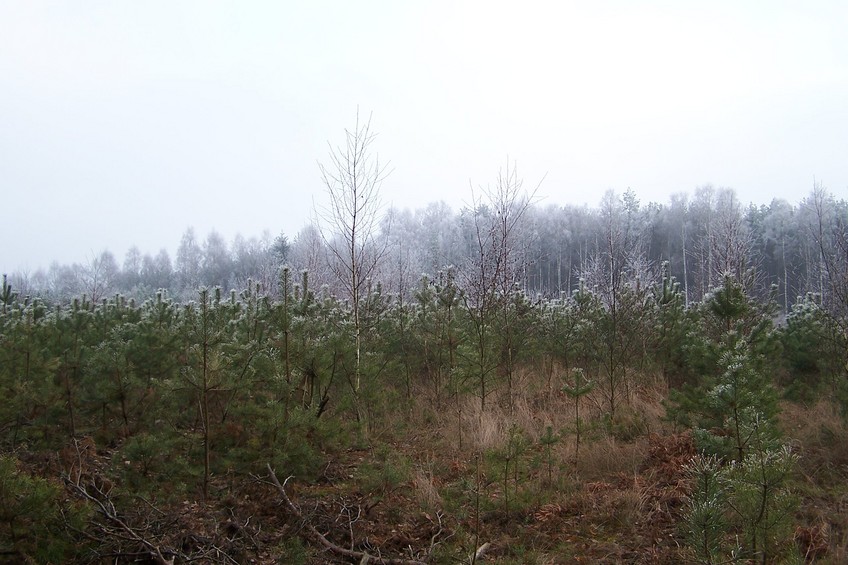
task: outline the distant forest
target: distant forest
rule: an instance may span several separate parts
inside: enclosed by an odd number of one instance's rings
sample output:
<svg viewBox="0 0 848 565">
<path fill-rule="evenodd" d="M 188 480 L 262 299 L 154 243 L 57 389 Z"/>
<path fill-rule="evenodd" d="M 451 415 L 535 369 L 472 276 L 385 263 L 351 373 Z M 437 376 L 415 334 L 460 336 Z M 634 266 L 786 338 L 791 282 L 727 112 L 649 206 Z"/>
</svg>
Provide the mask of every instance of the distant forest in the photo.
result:
<svg viewBox="0 0 848 565">
<path fill-rule="evenodd" d="M 785 313 L 801 297 L 811 294 L 827 297 L 830 254 L 846 253 L 838 246 L 844 241 L 848 204 L 818 185 L 796 205 L 777 198 L 767 205 L 743 204 L 731 188 L 699 187 L 693 195 L 675 194 L 668 204 L 641 203 L 633 191 L 605 193 L 598 207 L 513 202 L 512 206 L 526 206 L 511 236 L 514 259 L 517 263 L 514 281 L 528 297 L 555 298 L 572 293 L 582 281 L 594 289 L 604 280 L 603 258 L 619 255 L 624 276 L 640 277 L 645 285 L 656 281 L 664 269 L 680 283 L 686 303 L 698 302 L 729 273 L 744 284 L 748 293 L 775 301 Z M 240 234 L 229 244 L 214 230 L 201 240 L 192 228 L 186 229 L 173 259 L 164 248 L 154 255 L 132 246 L 121 263 L 108 249 L 84 264 L 53 264 L 45 271 L 11 273 L 8 280 L 21 296 L 37 296 L 49 302 L 64 303 L 84 295 L 95 302 L 118 295 L 145 300 L 161 289 L 177 300 L 195 300 L 199 286 L 242 290 L 250 279 L 274 296 L 282 266 L 287 265 L 292 272 L 308 271 L 315 289 L 325 288 L 330 294 L 344 296 L 329 268 L 333 234 L 325 234 L 313 223 L 292 237 L 286 235 L 243 238 Z M 382 257 L 373 277 L 389 294 L 409 298 L 424 276 L 431 278 L 451 268 L 462 268 L 478 252 L 474 221 L 500 213 L 492 203 L 481 199 L 474 208 L 465 207 L 457 212 L 441 202 L 416 210 L 387 210 L 379 227 L 379 235 L 369 242 Z"/>
</svg>

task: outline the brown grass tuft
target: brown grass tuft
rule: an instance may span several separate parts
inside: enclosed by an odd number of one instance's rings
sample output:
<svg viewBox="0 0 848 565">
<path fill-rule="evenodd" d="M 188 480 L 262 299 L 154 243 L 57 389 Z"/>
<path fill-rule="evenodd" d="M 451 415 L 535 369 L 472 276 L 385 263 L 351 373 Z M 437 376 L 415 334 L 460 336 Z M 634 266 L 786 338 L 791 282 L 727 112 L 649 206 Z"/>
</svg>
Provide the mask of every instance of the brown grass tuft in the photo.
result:
<svg viewBox="0 0 848 565">
<path fill-rule="evenodd" d="M 803 473 L 820 484 L 844 483 L 848 460 L 848 424 L 840 414 L 839 407 L 830 402 L 822 400 L 812 406 L 806 406 L 794 403 L 783 403 L 780 415 L 780 422 L 785 434 L 793 443 L 801 455 L 800 462 Z"/>
<path fill-rule="evenodd" d="M 804 558 L 805 562 L 814 561 L 818 561 L 825 557 L 829 552 L 830 538 L 830 525 L 826 522 L 807 527 L 800 526 L 796 527 L 793 539 L 800 553 Z"/>
<path fill-rule="evenodd" d="M 430 511 L 436 511 L 442 508 L 443 502 L 434 481 L 434 475 L 432 469 L 426 469 L 419 467 L 414 470 L 412 480 L 416 498 L 422 507 Z"/>
<path fill-rule="evenodd" d="M 595 441 L 581 445 L 578 464 L 578 469 L 582 478 L 589 480 L 596 478 L 602 478 L 622 473 L 633 474 L 641 467 L 647 452 L 647 443 L 644 439 L 634 442 L 621 442 L 612 437 L 605 437 Z"/>
</svg>

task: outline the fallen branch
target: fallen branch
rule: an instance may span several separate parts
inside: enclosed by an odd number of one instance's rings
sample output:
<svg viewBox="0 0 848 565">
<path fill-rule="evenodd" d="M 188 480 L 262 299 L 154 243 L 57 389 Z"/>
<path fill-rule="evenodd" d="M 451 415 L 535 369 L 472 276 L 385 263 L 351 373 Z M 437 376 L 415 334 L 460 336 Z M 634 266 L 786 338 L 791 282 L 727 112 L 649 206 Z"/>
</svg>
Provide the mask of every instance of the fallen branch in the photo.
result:
<svg viewBox="0 0 848 565">
<path fill-rule="evenodd" d="M 472 562 L 475 562 L 484 559 L 486 554 L 488 553 L 491 548 L 491 543 L 486 542 L 477 549 L 473 557 Z"/>
<path fill-rule="evenodd" d="M 434 548 L 445 540 L 437 541 L 440 535 L 443 533 L 442 516 L 443 515 L 441 511 L 436 511 L 436 518 L 438 526 L 437 531 L 431 536 L 430 543 L 430 548 L 428 554 L 432 555 Z M 453 534 L 446 537 L 449 538 L 453 536 Z M 433 521 L 425 514 L 431 521 Z"/>
<path fill-rule="evenodd" d="M 296 518 L 304 523 L 305 530 L 304 536 L 328 550 L 334 554 L 356 560 L 362 565 L 370 563 L 386 565 L 427 565 L 423 561 L 394 558 L 386 558 L 371 555 L 365 552 L 356 551 L 339 546 L 330 541 L 313 526 L 306 521 L 298 508 L 290 499 L 285 490 L 285 485 L 291 477 L 287 478 L 282 484 L 269 463 L 267 467 L 271 481 L 278 491 L 288 511 Z"/>
<path fill-rule="evenodd" d="M 66 485 L 91 502 L 96 506 L 98 510 L 106 519 L 125 533 L 129 538 L 145 547 L 153 561 L 158 565 L 174 565 L 175 559 L 177 553 L 172 551 L 165 551 L 173 556 L 166 558 L 160 548 L 147 540 L 118 516 L 115 508 L 108 496 L 101 490 L 95 486 L 92 486 L 97 492 L 100 498 L 93 496 L 78 482 L 73 481 L 70 477 L 66 476 L 65 481 Z"/>
</svg>

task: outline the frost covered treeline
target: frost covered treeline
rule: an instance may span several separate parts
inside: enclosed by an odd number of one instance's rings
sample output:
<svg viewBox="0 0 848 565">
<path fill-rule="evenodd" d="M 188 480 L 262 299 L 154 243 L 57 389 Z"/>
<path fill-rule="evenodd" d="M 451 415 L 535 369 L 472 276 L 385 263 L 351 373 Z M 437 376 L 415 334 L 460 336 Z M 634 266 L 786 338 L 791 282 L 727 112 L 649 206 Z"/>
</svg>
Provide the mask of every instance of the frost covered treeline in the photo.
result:
<svg viewBox="0 0 848 565">
<path fill-rule="evenodd" d="M 745 204 L 729 189 L 704 186 L 689 194 L 675 194 L 667 204 L 641 203 L 634 192 L 607 192 L 596 207 L 530 203 L 511 235 L 511 255 L 516 264 L 514 281 L 529 296 L 556 297 L 573 292 L 582 278 L 589 287 L 598 288 L 611 278 L 610 268 L 627 277 L 638 277 L 646 283 L 656 279 L 663 264 L 680 283 L 687 303 L 698 302 L 729 273 L 744 284 L 750 292 L 763 298 L 770 296 L 787 312 L 799 296 L 811 293 L 827 297 L 834 272 L 831 257 L 843 252 L 848 204 L 819 186 L 796 204 L 776 199 L 768 204 Z M 45 271 L 10 274 L 9 281 L 24 295 L 37 295 L 49 301 L 64 303 L 84 295 L 96 302 L 116 294 L 143 299 L 164 288 L 176 299 L 193 299 L 199 286 L 243 289 L 249 279 L 260 283 L 267 292 L 274 294 L 282 265 L 289 265 L 293 272 L 309 271 L 315 289 L 326 285 L 330 294 L 337 291 L 329 264 L 328 244 L 316 225 L 307 225 L 298 234 L 244 238 L 239 236 L 229 243 L 215 230 L 202 238 L 190 227 L 182 237 L 174 258 L 164 249 L 152 255 L 131 247 L 121 262 L 108 250 L 84 264 L 53 264 Z M 388 293 L 409 297 L 423 274 L 433 277 L 450 266 L 461 268 L 475 257 L 477 220 L 498 214 L 488 202 L 456 211 L 441 202 L 416 210 L 389 210 L 383 219 L 377 241 L 389 241 L 380 263 L 379 280 Z"/>
</svg>

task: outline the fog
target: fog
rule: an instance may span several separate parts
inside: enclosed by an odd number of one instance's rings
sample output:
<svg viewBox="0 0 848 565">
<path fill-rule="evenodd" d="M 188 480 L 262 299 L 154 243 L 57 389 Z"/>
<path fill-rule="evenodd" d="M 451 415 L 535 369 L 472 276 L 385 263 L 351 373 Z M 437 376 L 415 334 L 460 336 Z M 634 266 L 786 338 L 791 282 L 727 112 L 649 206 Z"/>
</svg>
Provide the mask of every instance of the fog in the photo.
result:
<svg viewBox="0 0 848 565">
<path fill-rule="evenodd" d="M 52 262 L 85 262 L 107 247 L 120 259 L 132 244 L 152 254 L 165 247 L 172 254 L 189 225 L 201 236 L 215 229 L 224 237 L 294 234 L 312 219 L 324 196 L 318 164 L 355 124 L 357 109 L 379 134 L 373 146 L 392 171 L 381 189 L 386 205 L 413 209 L 441 199 L 456 209 L 471 201 L 471 188 L 491 183 L 509 158 L 530 187 L 542 181 L 538 194 L 546 204 L 597 203 L 606 189 L 633 189 L 642 201 L 666 202 L 671 194 L 706 184 L 734 188 L 742 200 L 766 203 L 776 196 L 797 202 L 818 180 L 840 198 L 846 196 L 848 141 L 848 46 L 843 37 L 848 8 L 843 2 L 792 3 L 538 2 L 308 2 L 44 2 L 27 0 L 0 4 L 0 182 L 3 189 L 0 270 L 38 269 Z"/>
</svg>

